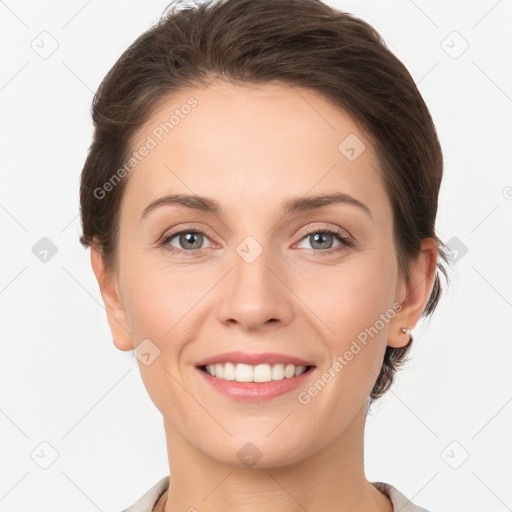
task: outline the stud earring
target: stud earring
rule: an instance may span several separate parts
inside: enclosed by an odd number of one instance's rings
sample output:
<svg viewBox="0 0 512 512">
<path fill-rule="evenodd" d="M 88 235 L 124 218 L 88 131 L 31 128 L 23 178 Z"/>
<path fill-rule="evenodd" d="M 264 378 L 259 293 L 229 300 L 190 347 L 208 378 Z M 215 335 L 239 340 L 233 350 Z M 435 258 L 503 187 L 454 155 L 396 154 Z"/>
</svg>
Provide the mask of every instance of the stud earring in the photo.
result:
<svg viewBox="0 0 512 512">
<path fill-rule="evenodd" d="M 413 338 L 411 330 L 408 328 L 401 328 L 401 331 L 409 336 L 409 340 L 408 344 L 410 344 L 413 340 Z"/>
</svg>

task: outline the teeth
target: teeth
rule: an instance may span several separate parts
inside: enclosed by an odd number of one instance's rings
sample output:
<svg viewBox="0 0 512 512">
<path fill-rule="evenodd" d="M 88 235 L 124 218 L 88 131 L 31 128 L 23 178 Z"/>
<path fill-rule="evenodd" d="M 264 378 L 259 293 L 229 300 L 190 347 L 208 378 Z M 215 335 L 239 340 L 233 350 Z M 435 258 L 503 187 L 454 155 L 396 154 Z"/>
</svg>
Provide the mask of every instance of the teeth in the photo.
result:
<svg viewBox="0 0 512 512">
<path fill-rule="evenodd" d="M 284 370 L 284 365 L 282 364 L 276 364 L 272 366 L 271 375 L 272 380 L 281 380 L 285 377 Z"/>
<path fill-rule="evenodd" d="M 236 369 L 235 380 L 238 382 L 250 382 L 254 381 L 254 370 L 252 366 L 245 364 L 237 364 Z M 230 363 L 226 363 L 226 367 L 227 365 Z"/>
<path fill-rule="evenodd" d="M 285 378 L 292 378 L 300 375 L 306 371 L 306 366 L 296 366 L 292 364 L 285 365 L 280 363 L 271 365 L 269 364 L 262 364 L 254 366 L 240 363 L 238 364 L 228 362 L 223 364 L 206 365 L 206 372 L 214 377 L 226 380 L 235 380 L 238 382 L 268 382 L 276 380 L 282 380 Z"/>
<path fill-rule="evenodd" d="M 222 378 L 226 380 L 235 380 L 236 375 L 235 374 L 235 366 L 231 363 L 226 363 L 225 365 L 221 365 L 219 366 L 223 366 L 223 371 L 221 377 Z"/>
</svg>

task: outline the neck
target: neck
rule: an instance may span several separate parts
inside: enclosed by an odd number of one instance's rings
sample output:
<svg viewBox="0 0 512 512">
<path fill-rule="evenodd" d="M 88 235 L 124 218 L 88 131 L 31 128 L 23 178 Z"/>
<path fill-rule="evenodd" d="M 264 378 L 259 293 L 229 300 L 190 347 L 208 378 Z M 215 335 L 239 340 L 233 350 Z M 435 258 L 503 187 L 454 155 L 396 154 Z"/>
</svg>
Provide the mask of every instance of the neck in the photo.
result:
<svg viewBox="0 0 512 512">
<path fill-rule="evenodd" d="M 179 510 L 210 512 L 251 512 L 256 509 L 262 512 L 296 512 L 300 510 L 335 512 L 393 512 L 393 507 L 389 499 L 368 482 L 364 474 L 364 429 L 366 411 L 363 407 L 354 417 L 347 429 L 332 443 L 311 455 L 289 465 L 269 468 L 241 468 L 225 464 L 209 457 L 191 445 L 164 420 L 166 434 L 170 474 L 170 487 L 159 502 L 157 510 L 168 512 Z"/>
</svg>

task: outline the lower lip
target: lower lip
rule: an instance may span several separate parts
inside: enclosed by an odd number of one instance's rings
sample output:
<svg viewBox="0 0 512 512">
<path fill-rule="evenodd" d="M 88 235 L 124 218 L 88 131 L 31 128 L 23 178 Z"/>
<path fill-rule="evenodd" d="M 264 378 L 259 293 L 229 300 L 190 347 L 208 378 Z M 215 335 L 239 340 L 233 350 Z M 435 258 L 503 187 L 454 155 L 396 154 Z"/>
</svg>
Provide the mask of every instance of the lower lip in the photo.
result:
<svg viewBox="0 0 512 512">
<path fill-rule="evenodd" d="M 297 388 L 303 384 L 312 374 L 316 367 L 312 367 L 297 377 L 287 378 L 280 380 L 265 382 L 242 382 L 226 380 L 217 378 L 196 367 L 196 370 L 200 373 L 207 383 L 217 390 L 233 398 L 249 401 L 271 399 Z"/>
</svg>

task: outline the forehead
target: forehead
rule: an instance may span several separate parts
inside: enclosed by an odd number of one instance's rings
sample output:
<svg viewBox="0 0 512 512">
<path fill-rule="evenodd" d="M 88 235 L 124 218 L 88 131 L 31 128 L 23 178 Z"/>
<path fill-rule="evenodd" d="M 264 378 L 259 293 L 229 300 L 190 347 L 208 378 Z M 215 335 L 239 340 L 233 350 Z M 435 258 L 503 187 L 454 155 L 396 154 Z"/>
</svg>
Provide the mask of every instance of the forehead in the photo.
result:
<svg viewBox="0 0 512 512">
<path fill-rule="evenodd" d="M 277 206 L 288 197 L 337 191 L 352 195 L 368 204 L 386 201 L 380 171 L 370 142 L 351 117 L 315 91 L 278 83 L 241 85 L 217 80 L 205 88 L 187 89 L 166 99 L 153 113 L 132 143 L 132 151 L 139 151 L 145 145 L 150 148 L 130 171 L 122 205 L 140 213 L 148 202 L 167 193 L 180 193 L 214 197 L 228 210 L 240 213 L 243 206 L 259 208 L 273 197 Z"/>
</svg>

